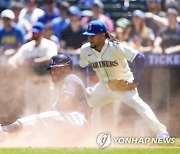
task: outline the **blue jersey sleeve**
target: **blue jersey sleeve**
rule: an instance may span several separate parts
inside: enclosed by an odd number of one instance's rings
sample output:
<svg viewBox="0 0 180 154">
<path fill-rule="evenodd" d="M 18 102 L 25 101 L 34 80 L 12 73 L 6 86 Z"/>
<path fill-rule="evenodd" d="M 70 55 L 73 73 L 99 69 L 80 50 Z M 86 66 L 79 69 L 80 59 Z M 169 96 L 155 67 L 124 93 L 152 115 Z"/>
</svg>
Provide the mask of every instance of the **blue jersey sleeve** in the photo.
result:
<svg viewBox="0 0 180 154">
<path fill-rule="evenodd" d="M 140 76 L 141 78 L 142 71 L 144 67 L 145 57 L 142 53 L 138 53 L 135 58 L 134 60 L 135 62 L 136 72 L 134 76 L 134 82 L 137 83 L 140 81 Z"/>
</svg>

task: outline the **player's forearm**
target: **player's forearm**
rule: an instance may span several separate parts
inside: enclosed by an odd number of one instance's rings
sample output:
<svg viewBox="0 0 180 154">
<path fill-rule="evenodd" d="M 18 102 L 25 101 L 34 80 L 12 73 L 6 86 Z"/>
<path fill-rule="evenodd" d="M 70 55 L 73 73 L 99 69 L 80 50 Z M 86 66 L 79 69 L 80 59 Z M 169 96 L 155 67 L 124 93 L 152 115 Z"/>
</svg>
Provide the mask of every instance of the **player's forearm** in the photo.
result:
<svg viewBox="0 0 180 154">
<path fill-rule="evenodd" d="M 48 62 L 49 61 L 51 57 L 49 56 L 43 56 L 45 57 L 35 58 L 34 61 L 35 63 L 39 63 Z"/>
<path fill-rule="evenodd" d="M 134 76 L 134 82 L 137 83 L 140 81 L 140 78 L 144 67 L 145 57 L 142 53 L 138 53 L 135 58 L 134 61 L 135 61 L 135 65 L 136 69 L 135 67 L 136 70 Z"/>
<path fill-rule="evenodd" d="M 179 52 L 180 50 L 180 45 L 175 46 L 171 47 L 165 49 L 165 53 L 169 54 Z"/>
</svg>

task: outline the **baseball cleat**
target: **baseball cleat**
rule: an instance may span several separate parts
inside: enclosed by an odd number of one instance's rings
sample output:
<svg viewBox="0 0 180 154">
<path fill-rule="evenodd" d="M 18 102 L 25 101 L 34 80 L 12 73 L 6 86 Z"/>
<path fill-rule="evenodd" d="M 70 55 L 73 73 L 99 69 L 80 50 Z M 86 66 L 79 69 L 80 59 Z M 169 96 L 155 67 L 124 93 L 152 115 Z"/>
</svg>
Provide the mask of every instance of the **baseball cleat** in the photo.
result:
<svg viewBox="0 0 180 154">
<path fill-rule="evenodd" d="M 157 134 L 157 138 L 168 138 L 169 137 L 169 133 L 166 131 L 164 132 L 160 132 L 162 133 Z"/>
</svg>

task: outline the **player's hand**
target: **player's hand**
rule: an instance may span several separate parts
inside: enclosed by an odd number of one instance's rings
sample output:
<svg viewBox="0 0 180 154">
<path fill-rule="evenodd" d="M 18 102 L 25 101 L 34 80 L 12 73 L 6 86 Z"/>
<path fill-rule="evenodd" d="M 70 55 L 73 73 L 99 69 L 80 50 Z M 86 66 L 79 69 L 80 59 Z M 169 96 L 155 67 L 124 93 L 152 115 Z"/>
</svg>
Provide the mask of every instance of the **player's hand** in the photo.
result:
<svg viewBox="0 0 180 154">
<path fill-rule="evenodd" d="M 8 65 L 12 68 L 17 68 L 17 65 L 14 59 L 13 58 L 9 58 L 7 62 Z"/>
<path fill-rule="evenodd" d="M 94 90 L 93 87 L 88 87 L 87 86 L 86 91 L 89 98 Z"/>
</svg>

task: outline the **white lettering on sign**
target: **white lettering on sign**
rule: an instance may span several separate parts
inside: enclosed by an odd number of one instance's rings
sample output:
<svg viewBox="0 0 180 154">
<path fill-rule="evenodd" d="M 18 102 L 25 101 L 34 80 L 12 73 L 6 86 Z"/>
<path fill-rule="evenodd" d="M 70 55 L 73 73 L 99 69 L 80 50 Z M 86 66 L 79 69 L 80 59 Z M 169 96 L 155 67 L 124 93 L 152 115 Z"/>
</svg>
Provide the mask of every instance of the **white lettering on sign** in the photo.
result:
<svg viewBox="0 0 180 154">
<path fill-rule="evenodd" d="M 148 59 L 149 61 L 148 65 L 153 65 L 168 66 L 173 66 L 171 65 L 175 66 L 180 65 L 180 55 L 178 54 L 174 54 L 172 55 L 168 54 L 170 55 L 166 54 L 168 55 L 162 54 L 158 54 L 160 55 L 154 54 L 156 55 L 151 54 L 153 55 L 148 55 Z"/>
</svg>

